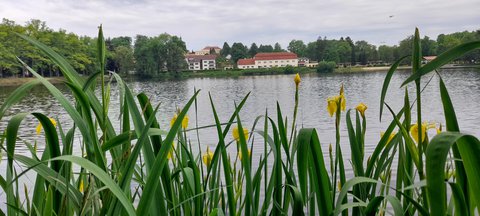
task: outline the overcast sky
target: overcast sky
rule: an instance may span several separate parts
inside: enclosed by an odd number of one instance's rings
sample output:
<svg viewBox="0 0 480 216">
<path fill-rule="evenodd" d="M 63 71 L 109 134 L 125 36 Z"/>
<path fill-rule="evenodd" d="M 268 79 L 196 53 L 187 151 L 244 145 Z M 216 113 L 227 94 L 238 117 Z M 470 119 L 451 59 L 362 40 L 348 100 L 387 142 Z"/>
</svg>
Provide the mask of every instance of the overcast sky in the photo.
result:
<svg viewBox="0 0 480 216">
<path fill-rule="evenodd" d="M 260 44 L 273 44 L 278 41 L 285 49 L 291 39 L 300 39 L 306 42 L 313 41 L 320 36 L 332 39 L 349 36 L 354 40 L 365 40 L 376 45 L 393 45 L 413 33 L 416 26 L 420 28 L 420 33 L 435 38 L 438 34 L 480 29 L 480 0 L 278 0 L 274 1 L 264 0 L 259 1 L 247 0 L 170 0 L 166 1 L 134 0 L 71 0 L 0 0 L 0 17 L 13 20 L 22 25 L 30 19 L 39 19 L 46 22 L 49 27 L 57 30 L 61 28 L 80 35 L 96 36 L 98 24 L 103 24 L 106 37 L 145 35 L 154 36 L 164 32 L 181 36 L 186 43 L 189 50 L 196 50 L 208 45 L 222 46 L 226 40 L 230 45 L 234 42 L 241 42 L 249 46 L 253 42 Z"/>
</svg>

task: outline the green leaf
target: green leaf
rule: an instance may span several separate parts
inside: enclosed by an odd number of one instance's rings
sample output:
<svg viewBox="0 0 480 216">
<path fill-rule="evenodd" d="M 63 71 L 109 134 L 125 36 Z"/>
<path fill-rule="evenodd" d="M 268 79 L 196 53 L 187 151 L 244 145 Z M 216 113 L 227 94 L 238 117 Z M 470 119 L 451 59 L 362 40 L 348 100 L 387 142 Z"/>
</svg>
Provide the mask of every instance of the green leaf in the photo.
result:
<svg viewBox="0 0 480 216">
<path fill-rule="evenodd" d="M 123 192 L 121 188 L 111 179 L 109 175 L 95 164 L 91 162 L 86 159 L 80 157 L 68 155 L 64 155 L 66 156 L 62 156 L 55 158 L 51 159 L 52 161 L 57 160 L 62 160 L 71 162 L 76 164 L 87 170 L 93 174 L 97 178 L 104 183 L 105 187 L 107 187 L 120 202 L 123 206 L 125 210 L 128 215 L 136 215 L 132 202 Z"/>
<path fill-rule="evenodd" d="M 365 177 L 355 177 L 345 182 L 345 183 L 342 187 L 337 199 L 333 215 L 336 216 L 342 213 L 343 209 L 342 207 L 342 203 L 346 197 L 346 196 L 348 192 L 354 185 L 362 183 L 377 183 L 377 180 Z"/>
<path fill-rule="evenodd" d="M 4 100 L 4 101 L 0 108 L 0 120 L 1 120 L 7 110 L 13 105 L 22 99 L 28 92 L 31 89 L 35 86 L 41 83 L 40 82 L 39 80 L 32 80 L 22 85 L 9 94 L 8 98 Z"/>
<path fill-rule="evenodd" d="M 389 85 L 394 72 L 395 72 L 400 63 L 406 58 L 410 56 L 411 55 L 407 55 L 402 57 L 392 64 L 392 65 L 386 75 L 384 80 L 382 89 L 381 93 L 380 104 L 380 112 L 379 116 L 380 122 L 382 116 L 385 99 L 388 88 Z"/>
<path fill-rule="evenodd" d="M 311 176 L 310 184 L 314 186 L 315 191 L 312 191 L 316 194 L 318 208 L 320 215 L 331 215 L 333 212 L 333 204 L 331 191 L 330 179 L 326 170 L 323 155 L 317 133 L 315 129 L 301 128 L 298 134 L 298 149 L 297 164 L 299 171 L 299 184 L 301 185 L 302 195 L 305 196 L 307 186 L 305 186 L 307 173 L 307 166 L 310 170 L 308 174 Z M 299 160 L 308 160 L 308 163 L 302 162 Z"/>
<path fill-rule="evenodd" d="M 153 165 L 147 178 L 147 181 L 140 199 L 137 210 L 137 214 L 142 215 L 146 215 L 148 212 L 152 203 L 154 193 L 156 190 L 159 182 L 158 179 L 167 161 L 167 155 L 170 150 L 172 146 L 171 144 L 175 138 L 177 133 L 180 128 L 182 121 L 188 110 L 194 101 L 199 92 L 197 91 L 188 102 L 177 117 L 168 134 L 163 142 L 163 145 L 161 146 L 159 154 L 157 155 Z M 168 212 L 164 212 L 165 215 Z"/>
<path fill-rule="evenodd" d="M 474 194 L 480 194 L 480 174 L 480 158 L 477 156 L 480 155 L 480 142 L 476 137 L 456 132 L 443 132 L 432 139 L 426 150 L 426 165 L 427 193 L 431 204 L 430 209 L 432 215 L 445 215 L 447 210 L 446 205 L 446 189 L 444 180 L 445 176 L 445 165 L 450 148 L 456 141 L 460 154 L 462 157 L 467 177 L 469 179 L 468 184 L 473 195 Z M 480 207 L 480 199 L 474 197 L 475 204 Z M 457 142 L 461 140 L 463 142 Z"/>
<path fill-rule="evenodd" d="M 456 59 L 473 50 L 480 48 L 480 41 L 475 41 L 473 42 L 465 43 L 450 49 L 443 53 L 439 55 L 433 60 L 422 67 L 415 73 L 409 77 L 402 83 L 402 87 L 411 82 L 418 79 L 423 76 L 434 70 L 439 68 L 444 65 Z"/>
<path fill-rule="evenodd" d="M 458 183 L 455 183 L 449 182 L 452 192 L 452 199 L 454 200 L 455 208 L 456 215 L 462 215 L 466 216 L 470 215 L 468 209 L 466 200 L 464 195 L 462 189 Z"/>
<path fill-rule="evenodd" d="M 460 130 L 457 120 L 455 111 L 447 89 L 445 85 L 441 76 L 439 76 L 440 84 L 439 82 L 441 96 L 445 119 L 446 127 L 446 131 L 459 132 Z M 456 160 L 455 161 L 456 183 L 457 181 L 458 185 L 462 190 L 465 197 L 467 207 L 470 209 L 470 199 L 469 190 L 467 186 L 468 184 L 468 180 L 465 171 L 464 165 L 460 154 L 457 145 L 459 144 L 453 144 L 452 149 L 453 154 Z M 463 140 L 462 140 L 457 141 L 462 144 Z"/>
</svg>

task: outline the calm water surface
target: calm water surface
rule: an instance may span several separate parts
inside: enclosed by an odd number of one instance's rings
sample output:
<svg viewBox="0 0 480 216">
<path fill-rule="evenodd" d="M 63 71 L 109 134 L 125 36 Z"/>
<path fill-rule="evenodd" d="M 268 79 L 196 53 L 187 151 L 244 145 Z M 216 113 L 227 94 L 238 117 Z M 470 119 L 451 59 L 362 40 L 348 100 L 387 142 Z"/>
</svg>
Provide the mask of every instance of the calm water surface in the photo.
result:
<svg viewBox="0 0 480 216">
<path fill-rule="evenodd" d="M 157 117 L 164 129 L 169 127 L 169 122 L 177 107 L 183 107 L 196 89 L 201 89 L 196 113 L 193 106 L 189 112 L 190 119 L 189 128 L 214 124 L 213 116 L 208 96 L 209 91 L 212 96 L 221 121 L 226 122 L 234 110 L 235 106 L 250 92 L 250 96 L 240 114 L 244 126 L 251 128 L 256 117 L 264 114 L 267 109 L 269 115 L 276 118 L 276 101 L 281 105 L 282 113 L 288 117 L 290 122 L 293 115 L 295 85 L 293 81 L 293 75 L 275 75 L 273 76 L 249 76 L 234 78 L 195 78 L 183 80 L 153 81 L 129 81 L 128 85 L 136 93 L 145 92 L 150 98 L 153 104 L 161 104 Z M 363 102 L 369 107 L 366 112 L 367 124 L 365 151 L 366 157 L 371 154 L 380 137 L 380 132 L 385 130 L 392 119 L 388 110 L 382 115 L 382 122 L 379 122 L 379 98 L 386 72 L 370 72 L 366 73 L 336 74 L 312 74 L 301 76 L 299 110 L 297 120 L 299 127 L 313 127 L 318 130 L 324 153 L 328 154 L 328 145 L 335 142 L 334 119 L 330 117 L 326 109 L 326 98 L 337 94 L 342 83 L 344 84 L 347 103 L 347 109 L 353 109 L 358 103 Z M 476 70 L 457 69 L 440 71 L 453 100 L 461 130 L 480 137 L 480 71 Z M 38 87 L 19 103 L 9 110 L 7 115 L 0 123 L 0 131 L 5 130 L 8 119 L 13 115 L 20 112 L 40 112 L 60 120 L 65 131 L 72 124 L 65 111 L 43 87 Z M 424 91 L 422 98 L 422 118 L 427 121 L 433 121 L 444 124 L 443 114 L 437 77 L 430 73 L 421 83 L 426 84 L 429 78 L 434 76 Z M 400 89 L 400 84 L 409 74 L 408 70 L 394 74 L 386 101 L 397 113 L 403 104 L 404 89 Z M 22 122 L 20 136 L 27 141 L 32 142 L 38 139 L 40 152 L 44 148 L 42 135 L 35 135 L 35 128 L 38 122 L 31 116 Z M 216 131 L 211 129 L 200 130 L 200 144 L 203 150 L 208 146 L 215 147 L 218 140 Z M 115 85 L 112 90 L 110 115 L 118 130 L 119 102 L 119 92 Z M 341 125 L 342 150 L 346 159 L 350 158 L 350 150 L 343 113 Z M 257 162 L 263 152 L 263 140 L 257 134 L 253 148 L 253 160 Z M 0 105 L 13 90 L 12 88 L 0 87 Z M 18 142 L 16 153 L 29 154 L 24 144 Z M 415 100 L 414 85 L 408 85 L 411 101 Z M 5 175 L 6 157 L 4 156 L 0 166 L 0 172 Z M 65 86 L 58 86 L 68 98 L 72 99 L 71 94 Z M 195 133 L 190 133 L 191 144 L 198 144 Z M 232 154 L 237 150 L 231 147 Z M 76 146 L 77 152 L 80 146 Z"/>
</svg>

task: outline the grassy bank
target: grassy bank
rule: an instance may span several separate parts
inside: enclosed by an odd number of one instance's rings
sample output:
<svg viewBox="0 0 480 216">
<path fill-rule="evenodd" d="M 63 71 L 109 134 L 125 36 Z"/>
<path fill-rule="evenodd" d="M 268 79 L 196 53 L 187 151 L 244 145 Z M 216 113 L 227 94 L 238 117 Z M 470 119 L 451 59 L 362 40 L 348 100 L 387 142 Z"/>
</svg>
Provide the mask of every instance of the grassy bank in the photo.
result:
<svg viewBox="0 0 480 216">
<path fill-rule="evenodd" d="M 0 78 L 0 87 L 3 86 L 7 87 L 10 86 L 19 86 L 26 83 L 36 79 L 38 78 L 32 77 L 28 77 L 26 78 Z M 62 77 L 49 77 L 51 78 L 46 78 L 50 83 L 54 84 L 58 84 L 63 82 L 66 80 Z"/>
<path fill-rule="evenodd" d="M 155 75 L 151 77 L 139 77 L 135 75 L 121 76 L 126 79 L 146 78 L 165 79 L 182 79 L 198 77 L 233 77 L 246 76 L 269 75 L 275 75 L 292 74 L 291 70 L 286 72 L 285 68 L 267 68 L 263 69 L 246 69 L 218 70 L 192 71 L 184 71 L 176 73 L 174 72 L 166 72 Z M 369 72 L 379 72 L 381 71 L 386 72 L 391 68 L 386 66 L 378 66 L 376 67 L 341 67 L 335 68 L 334 73 L 346 73 Z M 0 86 L 19 86 L 36 78 L 0 78 Z M 317 73 L 316 68 L 295 67 L 297 68 L 293 68 L 293 73 L 305 74 L 310 73 Z M 442 67 L 442 69 L 450 69 L 467 68 L 480 69 L 480 65 L 456 65 L 452 66 Z M 66 80 L 62 77 L 49 77 L 51 78 L 46 78 L 50 83 L 55 84 L 63 83 Z M 411 66 L 399 66 L 396 70 L 411 70 Z"/>
</svg>

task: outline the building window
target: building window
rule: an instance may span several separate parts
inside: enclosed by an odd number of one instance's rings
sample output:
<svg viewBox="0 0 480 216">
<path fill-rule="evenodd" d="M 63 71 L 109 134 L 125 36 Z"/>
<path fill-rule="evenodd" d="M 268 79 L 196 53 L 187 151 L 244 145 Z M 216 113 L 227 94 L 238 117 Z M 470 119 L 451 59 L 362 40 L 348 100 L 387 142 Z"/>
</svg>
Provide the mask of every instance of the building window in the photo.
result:
<svg viewBox="0 0 480 216">
<path fill-rule="evenodd" d="M 278 61 L 275 61 L 275 63 L 278 63 Z"/>
</svg>

